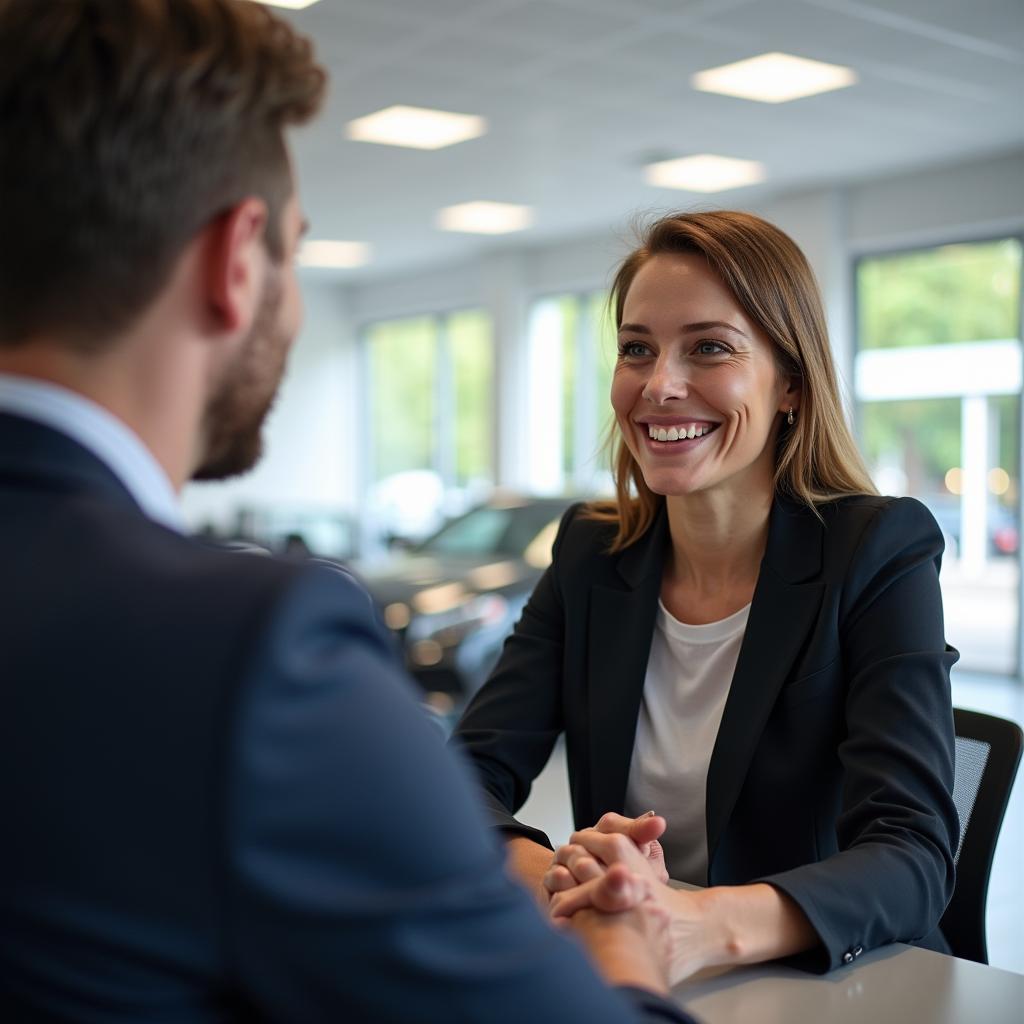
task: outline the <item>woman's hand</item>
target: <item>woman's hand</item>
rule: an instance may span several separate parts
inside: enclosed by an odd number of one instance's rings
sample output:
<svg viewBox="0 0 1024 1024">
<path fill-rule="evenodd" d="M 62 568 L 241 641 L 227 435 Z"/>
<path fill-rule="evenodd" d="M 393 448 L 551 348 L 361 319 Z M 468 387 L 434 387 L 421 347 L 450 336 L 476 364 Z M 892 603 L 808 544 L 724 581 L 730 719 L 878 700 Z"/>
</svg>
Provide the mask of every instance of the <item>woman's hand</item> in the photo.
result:
<svg viewBox="0 0 1024 1024">
<path fill-rule="evenodd" d="M 757 962 L 784 957 L 810 949 L 821 940 L 799 905 L 782 891 L 767 883 L 714 887 L 698 890 L 675 890 L 656 879 L 649 861 L 630 838 L 620 833 L 606 834 L 592 828 L 572 834 L 569 844 L 556 852 L 556 861 L 572 873 L 593 876 L 552 896 L 547 909 L 556 922 L 591 906 L 611 910 L 613 898 L 620 910 L 653 901 L 667 912 L 670 949 L 669 982 L 673 985 L 703 967 Z M 619 871 L 625 871 L 629 883 L 609 885 Z"/>
<path fill-rule="evenodd" d="M 610 812 L 603 815 L 593 830 L 600 833 L 622 835 L 631 840 L 646 861 L 656 880 L 666 884 L 669 878 L 665 865 L 663 852 L 659 839 L 667 826 L 665 819 L 651 812 L 636 818 L 631 818 Z M 577 885 L 601 877 L 606 867 L 596 860 L 582 847 L 571 842 L 557 851 L 553 862 L 543 878 L 543 886 L 550 895 L 567 890 Z"/>
<path fill-rule="evenodd" d="M 634 840 L 622 832 L 602 833 L 595 828 L 573 833 L 570 843 L 556 851 L 556 866 L 563 868 L 577 880 L 575 886 L 553 893 L 548 911 L 556 923 L 585 910 L 595 909 L 607 912 L 639 911 L 668 922 L 664 935 L 668 981 L 674 985 L 703 967 L 717 961 L 715 951 L 722 943 L 722 936 L 709 918 L 709 891 L 677 891 L 670 888 L 655 874 L 656 868 Z"/>
</svg>

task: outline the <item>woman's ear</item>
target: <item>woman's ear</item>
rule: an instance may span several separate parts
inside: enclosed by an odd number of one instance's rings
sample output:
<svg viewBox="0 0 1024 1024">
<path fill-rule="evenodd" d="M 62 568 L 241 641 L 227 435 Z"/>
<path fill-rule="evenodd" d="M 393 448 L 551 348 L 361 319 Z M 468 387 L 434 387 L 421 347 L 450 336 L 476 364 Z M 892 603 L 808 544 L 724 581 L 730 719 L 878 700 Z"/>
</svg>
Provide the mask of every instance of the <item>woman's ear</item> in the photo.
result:
<svg viewBox="0 0 1024 1024">
<path fill-rule="evenodd" d="M 783 393 L 779 409 L 782 412 L 787 412 L 791 409 L 795 410 L 799 410 L 802 393 L 802 379 L 799 375 L 794 375 L 786 378 L 786 386 Z"/>
<path fill-rule="evenodd" d="M 264 237 L 268 214 L 266 203 L 260 198 L 248 197 L 212 221 L 207 227 L 208 239 L 204 281 L 206 304 L 220 331 L 233 334 L 247 331 L 256 314 L 266 271 L 266 255 Z"/>
</svg>

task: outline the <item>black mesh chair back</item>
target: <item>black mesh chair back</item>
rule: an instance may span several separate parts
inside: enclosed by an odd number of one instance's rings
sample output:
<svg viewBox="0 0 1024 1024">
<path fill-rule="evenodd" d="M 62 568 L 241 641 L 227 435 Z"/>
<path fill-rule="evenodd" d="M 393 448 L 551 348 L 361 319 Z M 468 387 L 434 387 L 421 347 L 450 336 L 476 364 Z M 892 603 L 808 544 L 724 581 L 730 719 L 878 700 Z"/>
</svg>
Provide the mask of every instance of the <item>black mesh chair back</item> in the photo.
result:
<svg viewBox="0 0 1024 1024">
<path fill-rule="evenodd" d="M 1022 731 L 1014 722 L 981 713 L 954 708 L 956 756 L 953 798 L 960 818 L 960 837 L 955 856 L 957 875 L 954 894 L 940 922 L 940 927 L 955 956 L 981 963 L 988 963 L 985 920 L 988 885 L 997 841 L 1022 753 Z"/>
</svg>

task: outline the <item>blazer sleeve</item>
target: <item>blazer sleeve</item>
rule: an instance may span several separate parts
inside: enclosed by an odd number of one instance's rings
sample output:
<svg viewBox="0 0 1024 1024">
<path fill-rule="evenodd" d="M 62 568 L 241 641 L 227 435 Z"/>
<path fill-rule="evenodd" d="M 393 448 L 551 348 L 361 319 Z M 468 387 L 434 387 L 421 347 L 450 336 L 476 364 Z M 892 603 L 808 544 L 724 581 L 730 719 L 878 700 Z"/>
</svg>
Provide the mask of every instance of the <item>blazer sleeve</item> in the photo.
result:
<svg viewBox="0 0 1024 1024">
<path fill-rule="evenodd" d="M 310 1022 L 428 1020 L 496 1022 L 543 1021 L 687 1021 L 681 1010 L 648 992 L 603 987 L 579 950 L 543 921 L 529 897 L 506 877 L 500 850 L 475 803 L 473 788 L 412 696 L 413 689 L 397 667 L 384 632 L 374 620 L 369 600 L 356 585 L 328 569 L 305 569 L 252 629 L 257 641 L 236 700 L 227 777 L 225 952 L 230 972 L 259 1018 Z"/>
<path fill-rule="evenodd" d="M 953 800 L 954 738 L 949 673 L 958 653 L 945 643 L 938 573 L 943 547 L 942 535 L 929 511 L 914 499 L 897 499 L 880 510 L 868 526 L 849 567 L 839 611 L 840 646 L 846 680 L 845 733 L 838 750 L 843 772 L 840 814 L 837 823 L 838 853 L 824 860 L 761 879 L 778 887 L 798 903 L 820 936 L 821 946 L 803 959 L 802 966 L 825 971 L 882 944 L 920 939 L 934 930 L 954 889 L 954 851 L 960 831 Z"/>
<path fill-rule="evenodd" d="M 541 831 L 520 822 L 513 816 L 528 798 L 532 783 L 546 765 L 558 736 L 564 730 L 562 684 L 565 617 L 559 577 L 560 559 L 565 537 L 580 506 L 575 504 L 565 513 L 552 547 L 552 562 L 539 581 L 511 635 L 506 642 L 496 668 L 468 706 L 454 732 L 453 742 L 469 759 L 481 783 L 484 802 L 497 826 L 508 835 L 524 836 L 551 849 L 550 839 Z"/>
</svg>

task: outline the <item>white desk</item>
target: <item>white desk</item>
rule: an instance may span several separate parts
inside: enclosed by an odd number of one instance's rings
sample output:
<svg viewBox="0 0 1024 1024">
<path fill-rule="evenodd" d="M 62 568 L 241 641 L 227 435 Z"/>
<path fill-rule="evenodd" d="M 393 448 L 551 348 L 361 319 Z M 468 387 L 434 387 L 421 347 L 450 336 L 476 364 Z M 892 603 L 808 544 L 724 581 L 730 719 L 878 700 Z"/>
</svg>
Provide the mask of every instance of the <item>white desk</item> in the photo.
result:
<svg viewBox="0 0 1024 1024">
<path fill-rule="evenodd" d="M 677 986 L 671 995 L 703 1024 L 1022 1024 L 1024 1020 L 1024 976 L 902 944 L 894 944 L 864 954 L 855 964 L 839 968 L 823 977 L 772 964 L 735 968 L 713 975 L 698 976 Z"/>
</svg>

